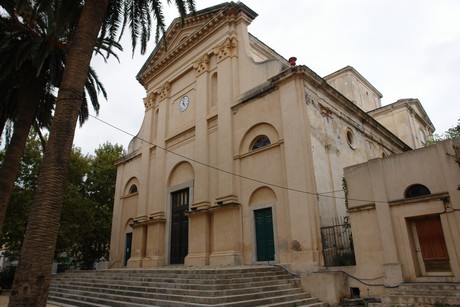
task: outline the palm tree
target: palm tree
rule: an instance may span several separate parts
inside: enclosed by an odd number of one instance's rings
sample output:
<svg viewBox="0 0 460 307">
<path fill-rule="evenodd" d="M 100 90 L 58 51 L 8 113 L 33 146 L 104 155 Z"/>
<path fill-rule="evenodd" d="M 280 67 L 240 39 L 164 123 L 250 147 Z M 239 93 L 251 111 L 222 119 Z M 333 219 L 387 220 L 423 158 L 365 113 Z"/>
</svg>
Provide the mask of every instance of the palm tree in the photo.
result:
<svg viewBox="0 0 460 307">
<path fill-rule="evenodd" d="M 0 92 L 2 99 L 0 113 L 5 121 L 0 123 L 3 127 L 7 117 L 14 122 L 13 134 L 0 170 L 0 231 L 2 228 L 7 206 L 14 184 L 20 160 L 23 154 L 29 131 L 36 119 L 36 128 L 49 127 L 56 98 L 54 92 L 61 79 L 65 65 L 65 48 L 78 18 L 78 6 L 72 11 L 66 6 L 64 11 L 61 3 L 57 2 L 51 15 L 38 14 L 32 19 L 29 14 L 32 9 L 31 3 L 27 3 L 20 13 L 15 8 L 12 1 L 1 0 L 1 4 L 8 16 L 4 15 L 0 16 Z M 96 112 L 99 111 L 98 92 L 102 92 L 106 99 L 106 93 L 95 72 L 90 68 L 85 87 L 86 91 Z M 88 117 L 88 109 L 86 98 L 81 106 L 79 117 L 81 126 Z M 105 51 L 108 44 L 106 39 L 101 47 Z M 114 47 L 120 48 L 115 42 Z M 110 50 L 108 54 L 113 54 Z"/>
<path fill-rule="evenodd" d="M 51 269 L 54 251 L 59 225 L 59 219 L 62 207 L 64 184 L 68 171 L 68 166 L 78 115 L 82 101 L 82 95 L 85 82 L 85 78 L 88 74 L 93 49 L 98 43 L 98 33 L 108 33 L 110 37 L 115 36 L 117 30 L 128 23 L 131 28 L 131 32 L 134 49 L 139 38 L 141 42 L 141 51 L 145 51 L 145 45 L 150 35 L 151 17 L 152 12 L 157 22 L 157 33 L 164 32 L 165 26 L 161 6 L 161 1 L 151 0 L 85 0 L 79 20 L 68 48 L 66 65 L 60 86 L 54 117 L 37 185 L 36 195 L 32 207 L 31 213 L 11 294 L 9 306 L 46 306 L 51 274 Z M 175 0 L 176 5 L 182 17 L 185 17 L 186 9 L 194 10 L 194 0 Z M 48 2 L 44 0 L 38 2 Z"/>
</svg>

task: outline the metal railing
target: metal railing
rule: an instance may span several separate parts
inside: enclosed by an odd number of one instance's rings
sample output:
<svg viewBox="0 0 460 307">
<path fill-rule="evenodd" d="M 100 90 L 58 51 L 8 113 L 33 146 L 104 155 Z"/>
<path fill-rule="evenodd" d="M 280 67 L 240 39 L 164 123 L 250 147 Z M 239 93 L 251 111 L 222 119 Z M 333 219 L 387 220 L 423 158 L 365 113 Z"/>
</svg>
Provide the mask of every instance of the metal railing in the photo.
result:
<svg viewBox="0 0 460 307">
<path fill-rule="evenodd" d="M 356 264 L 354 251 L 352 234 L 350 225 L 345 217 L 345 219 L 338 219 L 335 221 L 333 226 L 325 226 L 321 227 L 321 234 L 324 263 L 326 267 L 335 266 L 347 266 Z"/>
</svg>

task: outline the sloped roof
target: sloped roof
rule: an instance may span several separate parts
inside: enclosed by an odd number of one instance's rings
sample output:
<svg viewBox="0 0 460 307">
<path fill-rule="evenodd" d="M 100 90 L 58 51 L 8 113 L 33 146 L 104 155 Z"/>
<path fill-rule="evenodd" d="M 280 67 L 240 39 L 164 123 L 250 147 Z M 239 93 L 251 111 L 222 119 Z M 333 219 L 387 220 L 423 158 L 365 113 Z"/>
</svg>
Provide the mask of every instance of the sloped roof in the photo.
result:
<svg viewBox="0 0 460 307">
<path fill-rule="evenodd" d="M 351 72 L 353 74 L 362 82 L 372 90 L 381 98 L 384 96 L 368 81 L 368 80 L 359 73 L 356 69 L 351 66 L 347 66 L 334 72 L 322 78 L 326 80 L 332 79 L 343 74 L 347 72 Z"/>
<path fill-rule="evenodd" d="M 386 105 L 374 110 L 368 112 L 371 116 L 383 113 L 392 110 L 402 108 L 406 108 L 415 112 L 422 122 L 423 122 L 431 128 L 433 133 L 436 130 L 419 99 L 415 98 L 406 98 L 404 99 L 400 99 L 393 103 Z"/>
</svg>

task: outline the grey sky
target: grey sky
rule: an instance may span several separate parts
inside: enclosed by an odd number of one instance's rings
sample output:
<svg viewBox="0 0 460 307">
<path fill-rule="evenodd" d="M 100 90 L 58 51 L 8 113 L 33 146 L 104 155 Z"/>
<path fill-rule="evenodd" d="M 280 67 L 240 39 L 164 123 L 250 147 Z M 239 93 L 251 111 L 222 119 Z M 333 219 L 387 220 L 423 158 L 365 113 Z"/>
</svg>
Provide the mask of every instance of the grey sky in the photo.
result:
<svg viewBox="0 0 460 307">
<path fill-rule="evenodd" d="M 268 0 L 248 0 L 242 1 L 259 15 L 249 27 L 250 32 L 285 58 L 296 56 L 298 65 L 306 65 L 322 77 L 350 64 L 383 94 L 382 105 L 391 103 L 401 98 L 419 98 L 436 128 L 436 133 L 441 133 L 457 124 L 460 114 L 460 97 L 457 92 L 460 86 L 460 1 L 456 0 L 372 0 L 286 0 L 282 1 Z M 108 92 L 109 101 L 102 101 L 99 118 L 132 134 L 136 135 L 142 122 L 144 112 L 143 99 L 145 92 L 135 76 L 154 47 L 153 40 L 143 57 L 137 51 L 132 59 L 129 42 L 124 44 L 125 53 L 120 54 L 121 65 L 113 59 L 106 65 L 98 58 L 92 63 Z M 82 129 L 78 127 L 74 144 L 90 154 L 101 144 L 107 141 L 122 144 L 126 149 L 132 137 L 91 117 Z M 196 0 L 197 10 L 221 3 L 220 1 Z M 166 7 L 165 11 L 168 25 L 177 14 L 174 7 Z"/>
</svg>

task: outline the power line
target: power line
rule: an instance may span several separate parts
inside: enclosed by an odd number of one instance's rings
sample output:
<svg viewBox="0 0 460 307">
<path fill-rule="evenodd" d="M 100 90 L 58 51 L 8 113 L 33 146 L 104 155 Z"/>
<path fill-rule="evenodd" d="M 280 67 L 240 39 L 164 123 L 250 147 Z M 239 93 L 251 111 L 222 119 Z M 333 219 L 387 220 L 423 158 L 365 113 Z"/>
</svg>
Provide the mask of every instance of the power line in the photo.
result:
<svg viewBox="0 0 460 307">
<path fill-rule="evenodd" d="M 89 116 L 108 126 L 109 126 L 121 132 L 148 144 L 155 146 L 160 149 L 189 161 L 196 163 L 215 170 L 219 172 L 225 173 L 243 179 L 273 187 L 299 193 L 321 197 L 336 199 L 346 200 L 345 197 L 329 195 L 324 195 L 326 194 L 339 192 L 344 190 L 339 190 L 327 192 L 317 193 L 297 189 L 283 186 L 274 183 L 270 183 L 265 181 L 256 179 L 229 171 L 220 168 L 194 159 L 178 153 L 153 143 L 116 126 L 93 115 L 89 113 Z M 370 203 L 388 203 L 385 201 L 370 200 L 350 199 L 349 197 L 348 201 L 356 201 Z"/>
</svg>

